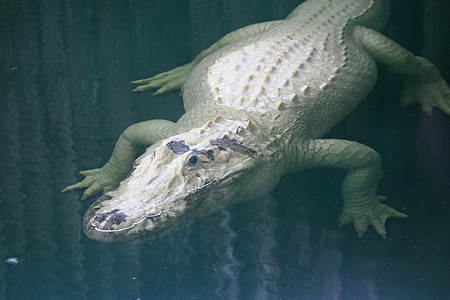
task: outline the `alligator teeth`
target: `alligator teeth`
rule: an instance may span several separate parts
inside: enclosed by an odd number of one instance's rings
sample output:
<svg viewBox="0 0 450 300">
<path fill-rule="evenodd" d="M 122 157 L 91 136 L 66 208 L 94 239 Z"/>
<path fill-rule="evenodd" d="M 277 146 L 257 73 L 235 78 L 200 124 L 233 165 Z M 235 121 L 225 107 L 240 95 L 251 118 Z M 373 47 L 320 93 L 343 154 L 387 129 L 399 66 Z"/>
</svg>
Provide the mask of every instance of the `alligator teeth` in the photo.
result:
<svg viewBox="0 0 450 300">
<path fill-rule="evenodd" d="M 251 125 L 251 121 L 249 120 L 247 120 L 246 123 L 246 127 L 244 128 L 249 129 Z"/>
</svg>

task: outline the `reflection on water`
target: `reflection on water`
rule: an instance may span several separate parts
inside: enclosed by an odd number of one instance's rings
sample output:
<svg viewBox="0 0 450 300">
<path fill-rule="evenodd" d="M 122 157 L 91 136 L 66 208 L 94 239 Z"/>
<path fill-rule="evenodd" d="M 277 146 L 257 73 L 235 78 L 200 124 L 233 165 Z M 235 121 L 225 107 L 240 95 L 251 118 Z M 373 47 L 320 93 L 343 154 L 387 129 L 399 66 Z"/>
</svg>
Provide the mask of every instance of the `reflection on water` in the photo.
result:
<svg viewBox="0 0 450 300">
<path fill-rule="evenodd" d="M 337 229 L 336 220 L 340 205 L 339 186 L 344 174 L 337 170 L 313 170 L 284 178 L 272 194 L 251 202 L 229 207 L 167 237 L 141 244 L 104 244 L 87 239 L 81 231 L 81 219 L 91 200 L 80 202 L 78 193 L 59 194 L 60 188 L 79 179 L 76 171 L 101 166 L 108 159 L 116 138 L 129 124 L 153 118 L 175 120 L 182 114 L 182 104 L 176 92 L 156 99 L 147 94 L 131 95 L 129 82 L 185 63 L 200 51 L 229 31 L 251 23 L 285 17 L 299 1 L 200 1 L 30 1 L 4 0 L 0 4 L 0 299 L 384 299 L 443 299 L 449 296 L 449 232 L 448 185 L 449 163 L 445 151 L 448 147 L 449 120 L 441 114 L 432 119 L 423 117 L 415 107 L 402 112 L 398 107 L 399 79 L 382 70 L 380 82 L 368 101 L 328 135 L 356 140 L 369 144 L 380 152 L 384 160 L 385 176 L 379 189 L 390 197 L 391 205 L 410 214 L 409 220 L 388 221 L 389 240 L 383 241 L 371 231 L 363 240 L 357 240 L 351 228 Z M 420 0 L 412 6 L 405 0 L 394 2 L 392 21 L 387 33 L 415 52 L 428 57 L 437 64 L 448 80 L 448 57 L 446 52 L 448 20 L 443 18 L 443 1 L 426 1 L 423 11 Z"/>
</svg>

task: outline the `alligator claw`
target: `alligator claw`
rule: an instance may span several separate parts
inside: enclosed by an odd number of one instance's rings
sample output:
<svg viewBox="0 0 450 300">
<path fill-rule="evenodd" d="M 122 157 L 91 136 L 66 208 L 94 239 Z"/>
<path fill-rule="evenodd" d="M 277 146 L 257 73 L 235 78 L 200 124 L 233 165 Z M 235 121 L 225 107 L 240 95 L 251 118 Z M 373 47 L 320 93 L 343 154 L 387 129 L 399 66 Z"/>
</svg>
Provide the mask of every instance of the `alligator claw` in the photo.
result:
<svg viewBox="0 0 450 300">
<path fill-rule="evenodd" d="M 187 79 L 193 69 L 193 65 L 191 63 L 175 68 L 172 70 L 158 74 L 152 77 L 145 79 L 136 80 L 131 82 L 132 84 L 136 84 L 141 85 L 132 90 L 132 92 L 144 92 L 159 88 L 153 95 L 159 95 L 178 89 L 180 89 Z"/>
<path fill-rule="evenodd" d="M 431 82 L 422 83 L 412 82 L 405 79 L 401 101 L 403 108 L 413 103 L 418 103 L 424 113 L 428 116 L 432 116 L 433 106 L 438 108 L 447 115 L 450 115 L 450 90 L 445 80 L 440 77 L 436 80 Z"/>
<path fill-rule="evenodd" d="M 399 212 L 392 208 L 386 205 L 379 202 L 379 200 L 385 200 L 387 197 L 377 196 L 378 199 L 371 208 L 366 208 L 357 210 L 346 207 L 345 206 L 342 212 L 339 216 L 338 221 L 339 226 L 347 225 L 353 222 L 355 230 L 357 233 L 358 238 L 362 238 L 365 232 L 367 231 L 370 224 L 380 236 L 385 240 L 387 235 L 385 224 L 387 218 L 392 217 L 406 218 L 407 215 Z"/>
<path fill-rule="evenodd" d="M 112 179 L 108 179 L 104 174 L 103 168 L 94 169 L 82 171 L 79 172 L 80 174 L 85 176 L 86 178 L 80 182 L 72 185 L 68 186 L 61 191 L 62 193 L 78 189 L 88 188 L 84 192 L 82 196 L 81 200 L 85 200 L 103 189 L 104 193 L 110 190 L 114 187 L 116 183 Z"/>
</svg>

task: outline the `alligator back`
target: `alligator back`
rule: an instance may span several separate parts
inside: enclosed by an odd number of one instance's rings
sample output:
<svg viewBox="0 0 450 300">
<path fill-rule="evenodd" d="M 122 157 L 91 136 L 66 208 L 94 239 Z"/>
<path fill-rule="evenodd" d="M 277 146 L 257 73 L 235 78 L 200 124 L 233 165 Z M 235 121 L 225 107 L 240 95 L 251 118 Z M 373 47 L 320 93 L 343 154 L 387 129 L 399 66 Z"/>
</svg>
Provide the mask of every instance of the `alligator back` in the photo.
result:
<svg viewBox="0 0 450 300">
<path fill-rule="evenodd" d="M 376 68 L 374 62 L 353 37 L 353 27 L 359 24 L 376 28 L 382 26 L 388 12 L 387 1 L 341 0 L 315 1 L 303 2 L 284 22 L 268 31 L 229 45 L 205 58 L 193 71 L 184 88 L 185 110 L 200 106 L 219 108 L 234 108 L 254 115 L 281 111 L 285 114 L 295 115 L 295 119 L 301 119 L 306 128 L 311 128 L 307 135 L 311 137 L 321 136 L 345 116 L 364 98 L 374 85 L 376 78 Z"/>
</svg>

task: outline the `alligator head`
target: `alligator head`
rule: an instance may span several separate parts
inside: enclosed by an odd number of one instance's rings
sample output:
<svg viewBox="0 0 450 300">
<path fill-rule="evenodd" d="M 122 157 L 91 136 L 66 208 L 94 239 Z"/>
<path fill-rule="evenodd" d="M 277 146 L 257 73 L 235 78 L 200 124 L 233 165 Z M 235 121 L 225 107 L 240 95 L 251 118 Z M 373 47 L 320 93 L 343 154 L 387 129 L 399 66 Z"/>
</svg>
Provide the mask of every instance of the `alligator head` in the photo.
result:
<svg viewBox="0 0 450 300">
<path fill-rule="evenodd" d="M 225 120 L 221 118 L 216 118 L 205 126 L 168 138 L 149 148 L 141 157 L 136 160 L 132 170 L 127 178 L 121 182 L 118 188 L 103 195 L 88 210 L 84 219 L 84 230 L 89 237 L 101 241 L 123 241 L 152 239 L 168 233 L 218 210 L 227 205 L 247 197 L 253 198 L 255 191 L 248 187 L 252 171 L 258 168 L 258 151 L 245 142 L 246 135 L 251 135 L 250 131 L 244 128 L 249 127 L 249 123 Z M 264 188 L 258 187 L 258 191 L 264 191 Z M 230 126 L 235 129 L 230 132 Z"/>
</svg>

